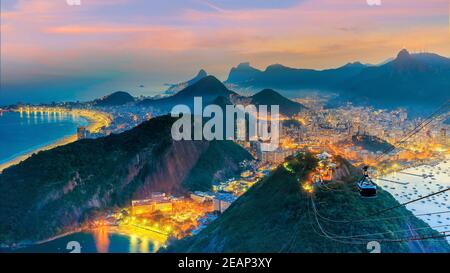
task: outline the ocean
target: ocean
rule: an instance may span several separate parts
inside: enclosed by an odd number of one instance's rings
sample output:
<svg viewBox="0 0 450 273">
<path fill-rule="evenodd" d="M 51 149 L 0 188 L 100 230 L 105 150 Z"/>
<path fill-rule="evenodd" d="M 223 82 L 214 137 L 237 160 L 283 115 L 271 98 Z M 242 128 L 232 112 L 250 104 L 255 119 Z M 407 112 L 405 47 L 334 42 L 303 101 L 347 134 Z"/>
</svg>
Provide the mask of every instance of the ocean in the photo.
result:
<svg viewBox="0 0 450 273">
<path fill-rule="evenodd" d="M 374 179 L 374 181 L 385 190 L 392 194 L 398 202 L 403 203 L 441 191 L 450 187 L 450 159 L 448 159 L 433 166 L 429 165 L 424 165 L 404 170 L 402 172 L 392 173 L 383 178 L 399 182 L 404 184 L 398 184 Z M 450 232 L 450 191 L 439 194 L 406 205 L 406 208 L 419 218 L 438 231 L 443 232 Z M 424 175 L 428 176 L 425 178 L 419 177 Z M 450 243 L 450 237 L 447 237 L 448 242 Z"/>
<path fill-rule="evenodd" d="M 159 248 L 165 246 L 165 239 L 159 238 L 157 234 L 135 230 L 129 230 L 123 231 L 114 227 L 106 227 L 87 231 L 79 232 L 61 237 L 44 243 L 14 250 L 13 252 L 26 253 L 112 253 L 152 253 L 157 252 Z"/>
<path fill-rule="evenodd" d="M 21 116 L 19 112 L 6 112 L 0 115 L 0 164 L 4 163 L 18 156 L 25 154 L 34 150 L 48 145 L 58 140 L 76 133 L 77 126 L 88 124 L 87 120 L 81 117 L 75 117 L 71 115 L 53 116 L 36 114 L 31 113 L 28 117 L 25 113 Z"/>
</svg>

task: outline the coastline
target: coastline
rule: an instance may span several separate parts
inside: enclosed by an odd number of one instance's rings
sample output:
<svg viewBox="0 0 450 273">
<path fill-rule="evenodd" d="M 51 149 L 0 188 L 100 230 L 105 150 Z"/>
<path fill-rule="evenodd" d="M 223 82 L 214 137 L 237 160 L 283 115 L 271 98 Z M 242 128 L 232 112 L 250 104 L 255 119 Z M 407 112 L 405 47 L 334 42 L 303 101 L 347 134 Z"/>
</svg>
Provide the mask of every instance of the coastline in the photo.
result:
<svg viewBox="0 0 450 273">
<path fill-rule="evenodd" d="M 30 242 L 20 242 L 12 246 L 0 246 L 0 252 L 20 251 L 32 247 L 44 245 L 61 239 L 67 238 L 67 241 L 72 240 L 67 237 L 75 235 L 79 233 L 85 233 L 94 236 L 96 251 L 98 253 L 108 252 L 109 241 L 108 237 L 112 235 L 117 235 L 127 237 L 131 244 L 134 244 L 135 249 L 142 242 L 148 243 L 150 242 L 156 247 L 155 251 L 149 251 L 151 252 L 143 251 L 146 253 L 156 252 L 161 247 L 166 246 L 168 237 L 151 231 L 136 227 L 130 226 L 107 225 L 102 227 L 79 227 L 71 229 L 67 231 L 41 240 Z M 137 248 L 135 252 L 140 252 Z"/>
<path fill-rule="evenodd" d="M 0 174 L 7 168 L 18 164 L 32 156 L 32 155 L 41 151 L 45 151 L 77 141 L 77 133 L 75 132 L 74 134 L 58 139 L 51 143 L 37 148 L 23 154 L 17 156 L 6 162 L 0 164 Z M 86 129 L 92 132 L 97 132 L 103 126 L 105 121 L 104 117 L 100 118 L 93 118 L 92 115 L 89 115 L 89 112 L 93 112 L 90 110 L 74 110 L 74 115 L 78 115 L 83 118 L 86 119 L 87 123 Z M 107 114 L 99 112 L 95 112 L 96 114 L 107 115 Z"/>
<path fill-rule="evenodd" d="M 46 239 L 41 240 L 34 242 L 31 244 L 29 245 L 38 245 L 50 242 L 76 233 L 85 231 L 87 229 L 80 228 L 76 228 L 76 229 L 69 231 L 53 236 Z"/>
<path fill-rule="evenodd" d="M 168 236 L 159 234 L 159 233 L 150 230 L 144 229 L 134 226 L 126 226 L 109 225 L 102 227 L 95 227 L 87 228 L 89 227 L 81 228 L 83 227 L 73 229 L 57 235 L 41 240 L 32 243 L 31 245 L 38 245 L 50 242 L 73 234 L 83 232 L 92 233 L 102 229 L 106 230 L 109 234 L 117 234 L 125 236 L 135 236 L 139 235 L 144 236 L 152 236 L 152 240 L 153 239 L 163 244 L 168 240 Z"/>
</svg>

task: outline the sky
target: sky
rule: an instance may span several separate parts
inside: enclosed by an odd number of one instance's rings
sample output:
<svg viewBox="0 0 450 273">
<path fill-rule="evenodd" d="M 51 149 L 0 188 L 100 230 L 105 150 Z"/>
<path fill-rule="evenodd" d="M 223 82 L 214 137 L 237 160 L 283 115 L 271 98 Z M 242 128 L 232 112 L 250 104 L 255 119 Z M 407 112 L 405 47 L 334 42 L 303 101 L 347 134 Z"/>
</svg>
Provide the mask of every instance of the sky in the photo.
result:
<svg viewBox="0 0 450 273">
<path fill-rule="evenodd" d="M 321 69 L 337 67 L 349 62 L 357 61 L 376 64 L 396 55 L 399 50 L 406 47 L 410 52 L 427 51 L 450 57 L 450 41 L 449 0 L 204 0 L 80 0 L 81 5 L 68 5 L 72 0 L 1 0 L 1 78 L 0 105 L 19 102 L 44 102 L 66 100 L 85 100 L 99 97 L 118 90 L 125 90 L 134 95 L 152 95 L 165 89 L 164 84 L 184 81 L 194 76 L 201 68 L 222 80 L 226 79 L 230 68 L 242 62 L 249 62 L 255 67 L 262 69 L 271 64 L 278 63 L 292 67 Z"/>
</svg>

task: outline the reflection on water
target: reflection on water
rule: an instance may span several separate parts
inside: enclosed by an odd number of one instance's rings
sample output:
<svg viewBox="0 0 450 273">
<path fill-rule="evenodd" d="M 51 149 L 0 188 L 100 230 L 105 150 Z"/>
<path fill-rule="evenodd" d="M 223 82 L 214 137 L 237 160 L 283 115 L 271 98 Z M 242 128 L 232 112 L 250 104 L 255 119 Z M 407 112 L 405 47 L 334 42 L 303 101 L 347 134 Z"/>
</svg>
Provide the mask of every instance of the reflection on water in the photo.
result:
<svg viewBox="0 0 450 273">
<path fill-rule="evenodd" d="M 145 252 L 149 252 L 149 241 L 145 238 L 143 238 L 140 245 L 140 251 L 141 253 Z"/>
<path fill-rule="evenodd" d="M 72 241 L 78 242 L 81 247 L 81 253 L 150 253 L 157 252 L 159 248 L 165 246 L 167 238 L 158 234 L 137 228 L 129 227 L 104 227 L 87 232 L 81 232 L 65 236 L 46 243 L 17 250 L 17 252 L 36 253 L 67 253 L 71 251 L 66 248 L 68 243 Z"/>
<path fill-rule="evenodd" d="M 129 253 L 150 253 L 157 252 L 160 247 L 164 246 L 167 239 L 168 238 L 159 234 L 152 232 L 133 227 L 127 227 L 125 232 L 129 233 L 129 240 L 130 244 Z M 122 228 L 122 233 L 124 230 Z"/>
<path fill-rule="evenodd" d="M 96 230 L 92 233 L 94 237 L 96 248 L 98 253 L 107 253 L 109 249 L 109 238 L 108 231 L 107 227 L 103 227 Z"/>
<path fill-rule="evenodd" d="M 130 237 L 130 251 L 128 252 L 132 253 L 136 253 L 137 252 L 138 240 L 137 236 L 133 234 Z"/>
<path fill-rule="evenodd" d="M 404 170 L 402 172 L 388 174 L 385 178 L 392 181 L 402 182 L 408 184 L 397 184 L 379 180 L 377 184 L 390 193 L 401 203 L 405 203 L 440 191 L 450 187 L 450 162 L 445 161 L 435 166 L 424 165 Z M 448 212 L 450 209 L 450 192 L 443 192 L 443 193 L 415 202 L 406 205 L 406 208 L 436 230 L 443 232 L 450 232 L 450 216 Z M 447 240 L 450 244 L 450 237 L 447 237 Z"/>
</svg>

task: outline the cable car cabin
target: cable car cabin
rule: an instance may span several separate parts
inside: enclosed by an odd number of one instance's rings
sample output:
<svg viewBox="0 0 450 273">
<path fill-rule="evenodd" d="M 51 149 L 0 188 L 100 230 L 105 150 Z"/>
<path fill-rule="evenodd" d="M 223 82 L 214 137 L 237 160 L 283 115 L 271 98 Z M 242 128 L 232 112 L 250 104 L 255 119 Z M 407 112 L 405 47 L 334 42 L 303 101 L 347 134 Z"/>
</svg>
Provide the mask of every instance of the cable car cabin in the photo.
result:
<svg viewBox="0 0 450 273">
<path fill-rule="evenodd" d="M 377 196 L 377 188 L 376 184 L 372 182 L 370 178 L 368 176 L 364 176 L 357 184 L 357 186 L 359 190 L 361 196 L 367 198 L 371 197 L 373 198 Z"/>
</svg>

